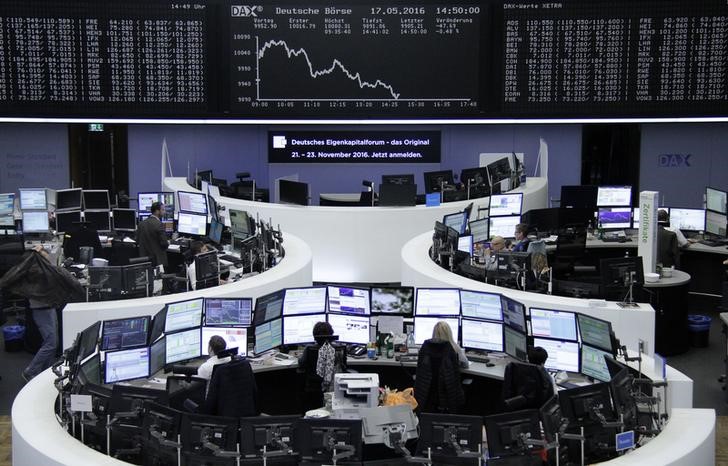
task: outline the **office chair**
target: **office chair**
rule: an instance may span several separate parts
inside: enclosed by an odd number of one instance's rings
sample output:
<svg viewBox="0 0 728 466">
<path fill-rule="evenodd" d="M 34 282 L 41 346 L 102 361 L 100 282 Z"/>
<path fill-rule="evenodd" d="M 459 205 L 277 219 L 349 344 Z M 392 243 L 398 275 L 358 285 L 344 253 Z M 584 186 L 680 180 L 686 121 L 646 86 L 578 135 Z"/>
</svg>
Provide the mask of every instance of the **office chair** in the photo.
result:
<svg viewBox="0 0 728 466">
<path fill-rule="evenodd" d="M 218 365 L 214 368 L 205 400 L 198 411 L 203 414 L 234 417 L 255 416 L 259 415 L 257 404 L 257 389 L 254 375 L 250 364 L 246 358 L 237 358 L 227 363 Z"/>
<path fill-rule="evenodd" d="M 177 375 L 171 375 L 167 377 L 166 390 L 168 399 L 169 407 L 180 411 L 185 410 L 185 401 L 189 399 L 197 405 L 203 405 L 207 389 L 207 380 L 203 378 Z"/>
<path fill-rule="evenodd" d="M 465 395 L 461 384 L 459 366 L 458 355 L 450 343 L 446 341 L 440 341 L 426 340 L 420 349 L 418 356 L 418 361 L 415 380 L 415 397 L 418 403 L 418 412 L 440 412 L 454 414 L 458 413 L 465 403 Z"/>
<path fill-rule="evenodd" d="M 82 222 L 78 226 L 64 236 L 63 245 L 63 253 L 66 258 L 72 257 L 77 260 L 80 258 L 80 247 L 89 247 L 93 248 L 93 257 L 101 257 L 102 249 L 97 230 L 87 222 Z"/>
<path fill-rule="evenodd" d="M 317 374 L 316 370 L 317 366 L 318 358 L 319 345 L 309 345 L 304 348 L 303 364 L 300 364 L 297 370 L 301 377 L 301 390 L 302 398 L 300 401 L 303 413 L 313 409 L 324 407 L 323 393 L 321 384 L 323 380 Z M 335 357 L 336 373 L 347 372 L 347 363 L 346 346 L 332 342 L 335 352 Z"/>
<path fill-rule="evenodd" d="M 574 272 L 575 264 L 584 257 L 586 249 L 586 229 L 582 227 L 574 227 L 560 229 L 556 245 L 556 250 L 552 267 L 554 276 L 562 277 L 570 274 Z"/>
<path fill-rule="evenodd" d="M 111 255 L 109 262 L 109 266 L 116 266 L 129 265 L 131 259 L 139 257 L 139 248 L 137 243 L 126 242 L 121 240 L 114 239 L 112 240 Z"/>
<path fill-rule="evenodd" d="M 511 362 L 506 365 L 502 390 L 502 395 L 504 406 L 506 411 L 515 411 L 525 409 L 540 409 L 554 394 L 553 387 L 550 377 L 543 367 L 531 364 L 516 362 Z"/>
</svg>

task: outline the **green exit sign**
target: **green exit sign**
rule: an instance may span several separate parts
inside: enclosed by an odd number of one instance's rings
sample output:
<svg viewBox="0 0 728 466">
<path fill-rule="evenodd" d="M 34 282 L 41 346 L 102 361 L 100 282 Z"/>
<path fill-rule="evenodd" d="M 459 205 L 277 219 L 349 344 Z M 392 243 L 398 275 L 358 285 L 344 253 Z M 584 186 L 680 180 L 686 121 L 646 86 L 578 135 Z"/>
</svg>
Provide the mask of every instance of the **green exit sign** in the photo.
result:
<svg viewBox="0 0 728 466">
<path fill-rule="evenodd" d="M 98 123 L 93 123 L 88 125 L 88 131 L 93 132 L 103 132 L 104 130 L 104 124 Z"/>
</svg>

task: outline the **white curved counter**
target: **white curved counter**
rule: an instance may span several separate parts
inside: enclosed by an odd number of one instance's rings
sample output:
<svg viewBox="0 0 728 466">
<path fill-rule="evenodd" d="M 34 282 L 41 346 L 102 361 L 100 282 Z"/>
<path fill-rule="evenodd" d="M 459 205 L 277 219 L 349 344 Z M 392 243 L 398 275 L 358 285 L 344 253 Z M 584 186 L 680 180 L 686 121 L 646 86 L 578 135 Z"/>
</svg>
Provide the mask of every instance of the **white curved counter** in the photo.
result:
<svg viewBox="0 0 728 466">
<path fill-rule="evenodd" d="M 284 258 L 274 267 L 260 274 L 230 283 L 200 290 L 145 298 L 97 302 L 70 303 L 63 309 L 63 348 L 70 346 L 78 333 L 97 320 L 103 320 L 155 314 L 168 303 L 201 297 L 247 297 L 254 298 L 288 287 L 303 287 L 312 285 L 312 254 L 308 244 L 285 231 L 283 235 Z"/>
<path fill-rule="evenodd" d="M 432 261 L 428 253 L 431 243 L 432 231 L 415 237 L 404 246 L 401 252 L 402 269 L 401 282 L 403 286 L 426 287 L 443 287 L 458 288 L 502 294 L 522 303 L 529 308 L 534 307 L 579 312 L 612 322 L 615 333 L 622 343 L 629 348 L 639 348 L 639 340 L 645 341 L 645 352 L 649 355 L 654 354 L 655 310 L 649 304 L 640 304 L 638 308 L 622 309 L 613 302 L 564 297 L 515 290 L 479 282 L 456 274 L 442 268 Z M 668 367 L 667 378 L 670 383 L 668 394 L 668 408 L 692 408 L 692 380 L 676 370 Z M 589 304 L 598 301 L 602 306 L 595 307 Z M 649 367 L 646 371 L 653 369 Z"/>
<path fill-rule="evenodd" d="M 436 207 L 417 206 L 411 207 L 362 207 L 300 206 L 257 202 L 224 197 L 220 197 L 218 203 L 229 209 L 244 210 L 254 217 L 258 215 L 265 220 L 271 219 L 275 226 L 279 225 L 282 231 L 296 235 L 310 246 L 315 258 L 313 266 L 313 280 L 324 282 L 397 282 L 400 278 L 400 264 L 399 257 L 402 246 L 414 236 L 432 229 L 436 220 L 442 220 L 444 215 L 462 211 L 471 201 L 448 202 Z M 512 192 L 524 192 L 522 211 L 547 207 L 548 187 L 546 178 L 528 178 L 526 185 Z M 186 178 L 164 178 L 165 191 L 197 191 L 188 184 Z M 477 212 L 478 206 L 488 205 L 489 198 L 473 199 L 473 212 Z"/>
</svg>

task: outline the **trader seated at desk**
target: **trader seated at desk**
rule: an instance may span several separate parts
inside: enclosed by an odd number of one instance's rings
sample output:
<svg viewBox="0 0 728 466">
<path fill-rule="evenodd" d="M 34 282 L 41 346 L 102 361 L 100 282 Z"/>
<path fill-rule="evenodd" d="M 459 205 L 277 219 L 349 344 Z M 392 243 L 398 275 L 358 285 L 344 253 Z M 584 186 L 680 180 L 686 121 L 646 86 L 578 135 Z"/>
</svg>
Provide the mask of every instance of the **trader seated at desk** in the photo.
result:
<svg viewBox="0 0 728 466">
<path fill-rule="evenodd" d="M 486 262 L 486 271 L 494 272 L 497 268 L 497 264 L 496 253 L 504 250 L 506 246 L 506 242 L 504 238 L 500 236 L 494 236 L 490 242 L 490 248 L 485 249 Z"/>
<path fill-rule="evenodd" d="M 658 209 L 658 239 L 657 243 L 658 255 L 658 261 L 664 267 L 672 267 L 679 268 L 680 264 L 679 250 L 678 247 L 679 241 L 677 232 L 680 232 L 679 235 L 684 240 L 684 244 L 689 244 L 679 229 L 669 229 L 669 216 L 666 210 Z"/>
<path fill-rule="evenodd" d="M 231 357 L 218 358 L 218 354 L 226 350 L 226 342 L 220 335 L 214 335 L 209 339 L 208 350 L 209 358 L 197 369 L 197 376 L 205 379 L 209 381 L 211 379 L 213 370 L 216 365 L 230 362 Z"/>
<path fill-rule="evenodd" d="M 196 265 L 194 258 L 195 256 L 212 251 L 206 244 L 198 240 L 192 242 L 190 248 L 190 256 L 192 259 L 191 263 L 187 267 L 187 276 L 192 290 L 197 290 L 198 279 Z M 218 285 L 226 283 L 226 280 L 219 279 Z M 219 259 L 217 269 L 220 270 L 219 263 Z"/>
<path fill-rule="evenodd" d="M 515 226 L 515 230 L 514 235 L 517 242 L 512 248 L 512 251 L 517 252 L 527 252 L 530 241 L 527 236 L 529 227 L 524 223 L 520 223 Z"/>
<path fill-rule="evenodd" d="M 298 362 L 299 372 L 303 372 L 304 376 L 303 397 L 303 411 L 306 412 L 313 409 L 321 408 L 324 404 L 323 393 L 333 389 L 334 374 L 347 371 L 346 346 L 333 343 L 335 338 L 333 328 L 328 322 L 322 321 L 315 324 L 312 333 L 317 344 L 306 346 Z"/>
</svg>

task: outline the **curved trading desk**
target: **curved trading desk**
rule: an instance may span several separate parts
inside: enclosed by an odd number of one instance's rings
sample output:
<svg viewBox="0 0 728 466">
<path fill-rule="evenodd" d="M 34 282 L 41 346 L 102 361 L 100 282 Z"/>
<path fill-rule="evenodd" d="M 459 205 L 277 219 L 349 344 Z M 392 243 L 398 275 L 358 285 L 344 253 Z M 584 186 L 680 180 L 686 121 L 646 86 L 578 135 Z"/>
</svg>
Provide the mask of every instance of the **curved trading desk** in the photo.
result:
<svg viewBox="0 0 728 466">
<path fill-rule="evenodd" d="M 402 269 L 401 282 L 403 286 L 426 287 L 441 287 L 458 288 L 503 294 L 524 304 L 527 308 L 535 307 L 579 312 L 612 322 L 615 333 L 624 345 L 630 348 L 638 348 L 640 339 L 645 342 L 645 352 L 650 355 L 654 354 L 655 310 L 649 304 L 640 304 L 637 308 L 625 309 L 621 308 L 614 302 L 554 296 L 510 289 L 484 283 L 461 276 L 439 267 L 429 256 L 428 251 L 431 244 L 432 231 L 417 236 L 405 245 L 401 252 Z M 669 369 L 667 375 L 670 385 L 668 405 L 673 408 L 692 407 L 692 380 L 677 371 Z"/>
<path fill-rule="evenodd" d="M 12 409 L 12 462 L 14 466 L 56 465 L 71 466 L 97 465 L 120 466 L 129 464 L 105 455 L 87 447 L 67 433 L 57 421 L 53 410 L 57 393 L 53 385 L 54 376 L 50 368 L 35 378 L 23 388 L 14 401 Z M 713 464 L 715 443 L 715 414 L 713 410 L 695 409 L 673 409 L 667 427 L 646 446 L 621 457 L 601 464 L 625 466 Z M 487 368 L 483 364 L 473 363 L 469 369 L 462 371 L 468 375 L 494 379 L 502 378 L 503 366 L 498 364 L 492 368 Z M 399 362 L 387 361 L 352 360 L 350 365 L 363 372 L 376 366 L 399 366 Z M 294 366 L 254 366 L 255 373 L 260 375 L 283 370 L 292 370 Z M 651 366 L 651 358 L 646 358 L 645 365 Z"/>
<path fill-rule="evenodd" d="M 436 207 L 417 206 L 411 207 L 338 207 L 300 206 L 257 202 L 224 197 L 220 197 L 218 203 L 228 209 L 243 210 L 254 217 L 258 215 L 265 220 L 272 219 L 284 232 L 296 235 L 310 246 L 314 256 L 313 281 L 332 282 L 397 282 L 400 278 L 400 264 L 399 257 L 402 246 L 414 236 L 432 229 L 435 221 L 442 219 L 444 215 L 461 211 L 472 201 L 476 213 L 478 206 L 488 205 L 489 198 L 481 198 L 470 201 L 447 202 Z M 522 211 L 547 207 L 548 188 L 546 178 L 528 178 L 526 185 L 511 192 L 524 192 Z M 164 185 L 165 191 L 195 191 L 184 178 L 165 178 Z"/>
<path fill-rule="evenodd" d="M 231 283 L 195 291 L 153 297 L 114 301 L 71 303 L 63 309 L 63 336 L 62 347 L 66 348 L 71 345 L 77 334 L 94 321 L 145 315 L 154 315 L 167 303 L 202 297 L 248 297 L 255 298 L 283 288 L 312 286 L 312 253 L 307 244 L 298 238 L 285 232 L 284 241 L 285 256 L 276 266 L 260 274 Z"/>
</svg>

